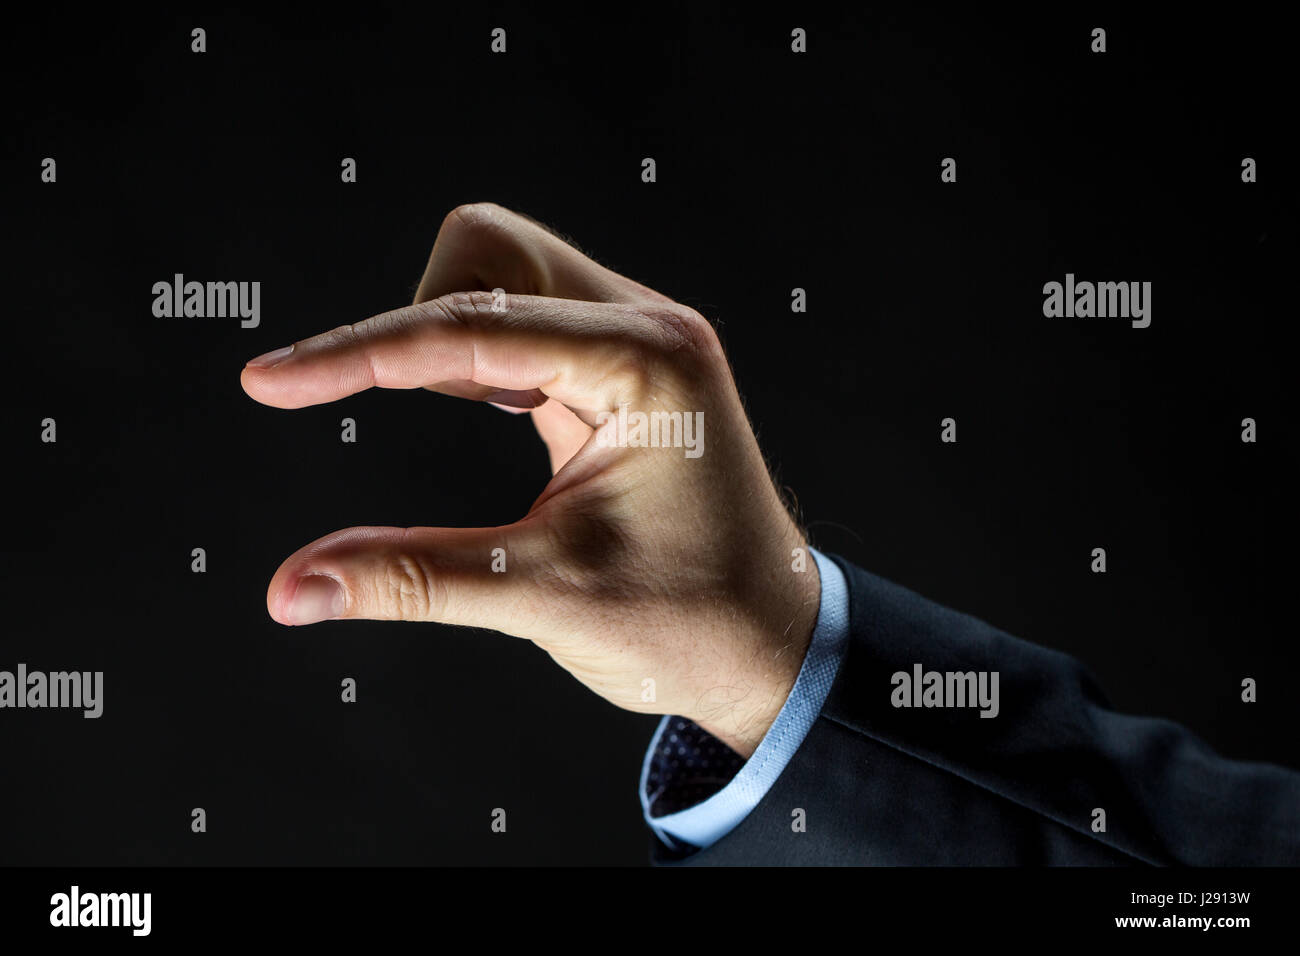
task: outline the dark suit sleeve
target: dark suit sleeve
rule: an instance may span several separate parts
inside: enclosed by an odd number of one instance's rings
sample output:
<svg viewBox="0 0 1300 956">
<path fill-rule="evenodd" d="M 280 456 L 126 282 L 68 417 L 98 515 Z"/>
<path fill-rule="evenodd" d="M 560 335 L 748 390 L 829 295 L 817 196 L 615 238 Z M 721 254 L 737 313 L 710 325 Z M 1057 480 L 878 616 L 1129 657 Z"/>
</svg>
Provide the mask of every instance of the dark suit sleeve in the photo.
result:
<svg viewBox="0 0 1300 956">
<path fill-rule="evenodd" d="M 1164 720 L 1129 716 L 1113 711 L 1078 660 L 1005 634 L 975 618 L 952 611 L 832 556 L 845 572 L 850 600 L 850 645 L 818 719 L 794 757 L 757 807 L 735 829 L 710 847 L 680 858 L 655 841 L 653 855 L 660 864 L 1123 865 L 1138 863 L 1204 865 L 1294 865 L 1300 862 L 1300 773 L 1270 764 L 1225 760 L 1183 727 Z M 998 672 L 999 713 L 982 719 L 977 708 L 902 708 L 892 703 L 894 673 L 912 673 L 915 663 L 931 672 Z M 1105 832 L 1093 831 L 1098 808 L 1105 813 Z"/>
</svg>

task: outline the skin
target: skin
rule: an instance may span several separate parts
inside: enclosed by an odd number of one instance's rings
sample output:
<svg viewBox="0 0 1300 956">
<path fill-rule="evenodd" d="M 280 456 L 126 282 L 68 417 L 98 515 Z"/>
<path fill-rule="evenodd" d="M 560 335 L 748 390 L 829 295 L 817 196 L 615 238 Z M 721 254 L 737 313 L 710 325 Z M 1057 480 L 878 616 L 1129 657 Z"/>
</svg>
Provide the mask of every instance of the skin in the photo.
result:
<svg viewBox="0 0 1300 956">
<path fill-rule="evenodd" d="M 455 208 L 442 224 L 413 305 L 320 334 L 250 361 L 240 379 L 253 400 L 284 409 L 336 401 L 366 388 L 424 388 L 529 414 L 549 452 L 553 476 L 525 517 L 500 528 L 353 527 L 311 542 L 284 561 L 268 586 L 267 609 L 279 623 L 298 626 L 329 619 L 425 621 L 485 628 L 533 641 L 592 691 L 626 710 L 688 716 L 746 758 L 753 753 L 793 687 L 816 621 L 821 583 L 810 555 L 804 571 L 792 571 L 794 550 L 809 546 L 773 485 L 714 329 L 699 313 L 597 264 L 531 220 L 491 203 Z M 632 411 L 704 412 L 704 452 L 687 459 L 682 448 L 602 447 L 596 434 L 597 412 L 616 412 L 623 403 Z M 493 572 L 493 551 L 505 549 L 506 572 Z M 655 680 L 656 701 L 641 701 L 646 677 Z M 487 290 L 506 289 L 504 304 Z"/>
</svg>

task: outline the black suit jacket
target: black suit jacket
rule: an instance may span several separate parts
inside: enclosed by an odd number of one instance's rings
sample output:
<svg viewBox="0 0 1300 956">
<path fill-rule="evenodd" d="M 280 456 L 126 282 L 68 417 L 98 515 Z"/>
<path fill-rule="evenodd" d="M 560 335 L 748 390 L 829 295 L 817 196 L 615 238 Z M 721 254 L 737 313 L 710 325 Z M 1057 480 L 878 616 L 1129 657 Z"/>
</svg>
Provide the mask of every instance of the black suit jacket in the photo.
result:
<svg viewBox="0 0 1300 956">
<path fill-rule="evenodd" d="M 1110 865 L 1136 864 L 1241 865 L 1300 863 L 1300 773 L 1275 765 L 1224 760 L 1185 728 L 1165 720 L 1129 716 L 1113 711 L 1078 660 L 1005 634 L 975 618 L 949 610 L 832 555 L 845 574 L 849 591 L 851 641 L 829 697 L 805 741 L 761 802 L 734 830 L 709 847 L 683 858 L 654 840 L 652 855 L 659 864 Z M 999 672 L 999 715 L 981 719 L 977 708 L 895 708 L 891 675 L 920 663 L 927 671 Z M 1105 811 L 1105 832 L 1093 831 L 1096 808 Z M 795 810 L 804 810 L 804 833 L 794 830 Z"/>
</svg>

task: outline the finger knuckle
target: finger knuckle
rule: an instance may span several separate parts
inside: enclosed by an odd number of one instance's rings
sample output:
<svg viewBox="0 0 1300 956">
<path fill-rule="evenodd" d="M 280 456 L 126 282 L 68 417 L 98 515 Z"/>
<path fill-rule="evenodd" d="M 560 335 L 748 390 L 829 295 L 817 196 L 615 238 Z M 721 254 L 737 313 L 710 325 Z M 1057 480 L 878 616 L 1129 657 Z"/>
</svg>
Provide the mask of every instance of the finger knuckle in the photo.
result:
<svg viewBox="0 0 1300 956">
<path fill-rule="evenodd" d="M 390 618 L 405 620 L 437 620 L 445 610 L 447 597 L 439 576 L 426 560 L 419 556 L 405 553 L 396 553 L 390 557 L 377 584 L 378 588 L 377 601 Z"/>
<path fill-rule="evenodd" d="M 685 352 L 706 356 L 721 355 L 721 350 L 714 326 L 697 311 L 689 307 L 675 303 L 639 310 L 662 330 L 664 350 L 673 354 Z"/>
<path fill-rule="evenodd" d="M 444 219 L 444 227 L 472 233 L 483 232 L 493 228 L 498 222 L 504 210 L 497 203 L 487 202 L 476 202 L 457 206 Z"/>
<path fill-rule="evenodd" d="M 481 320 L 494 318 L 492 308 L 495 298 L 493 292 L 483 291 L 464 291 L 448 293 L 427 302 L 423 305 L 451 322 L 468 327 L 473 327 Z"/>
</svg>

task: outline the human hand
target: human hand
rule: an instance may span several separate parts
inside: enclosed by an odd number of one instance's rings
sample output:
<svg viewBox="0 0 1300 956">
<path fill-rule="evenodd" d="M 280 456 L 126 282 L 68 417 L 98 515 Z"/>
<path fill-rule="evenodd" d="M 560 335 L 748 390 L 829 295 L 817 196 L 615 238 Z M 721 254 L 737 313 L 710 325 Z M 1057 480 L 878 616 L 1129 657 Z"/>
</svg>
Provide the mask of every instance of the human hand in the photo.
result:
<svg viewBox="0 0 1300 956">
<path fill-rule="evenodd" d="M 419 388 L 529 411 L 550 456 L 554 476 L 523 519 L 498 528 L 356 527 L 331 534 L 300 549 L 281 565 L 267 589 L 268 611 L 280 623 L 297 625 L 332 619 L 428 621 L 488 628 L 533 641 L 586 686 L 621 708 L 688 717 L 748 758 L 779 712 L 797 676 L 816 620 L 821 589 L 815 562 L 807 555 L 804 572 L 793 570 L 796 550 L 808 546 L 773 486 L 713 327 L 697 313 L 594 262 L 534 222 L 491 203 L 454 209 L 442 225 L 413 305 L 332 330 L 250 361 L 240 377 L 247 394 L 268 406 L 296 408 L 337 400 L 370 387 Z M 637 413 L 660 413 L 660 447 L 635 447 Z"/>
</svg>

